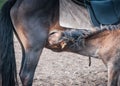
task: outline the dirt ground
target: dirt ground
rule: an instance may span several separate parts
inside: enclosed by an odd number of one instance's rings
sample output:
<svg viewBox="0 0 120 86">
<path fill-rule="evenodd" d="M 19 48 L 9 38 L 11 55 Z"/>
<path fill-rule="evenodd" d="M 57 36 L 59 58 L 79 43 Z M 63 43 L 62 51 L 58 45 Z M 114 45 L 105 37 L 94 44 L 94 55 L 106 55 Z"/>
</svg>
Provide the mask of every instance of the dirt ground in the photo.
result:
<svg viewBox="0 0 120 86">
<path fill-rule="evenodd" d="M 64 52 L 60 53 L 57 53 L 47 49 L 44 49 L 42 54 L 40 58 L 39 65 L 38 63 L 37 69 L 35 74 L 33 86 L 106 86 L 107 80 L 107 69 L 104 65 L 101 60 L 93 58 L 92 59 L 92 64 L 89 68 L 88 64 L 89 65 L 88 57 L 83 56 L 71 53 Z M 21 60 L 21 51 L 20 46 L 17 40 L 15 38 L 15 47 L 17 63 L 17 69 L 19 72 Z M 22 86 L 20 80 L 19 81 L 20 86 Z"/>
</svg>

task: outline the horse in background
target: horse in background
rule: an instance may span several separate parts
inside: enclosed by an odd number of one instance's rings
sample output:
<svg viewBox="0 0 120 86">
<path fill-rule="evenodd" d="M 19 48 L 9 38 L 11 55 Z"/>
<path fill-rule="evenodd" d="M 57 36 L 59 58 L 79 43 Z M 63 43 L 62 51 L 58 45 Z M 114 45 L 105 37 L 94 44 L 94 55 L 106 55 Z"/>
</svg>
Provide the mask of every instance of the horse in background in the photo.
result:
<svg viewBox="0 0 120 86">
<path fill-rule="evenodd" d="M 89 31 L 82 32 L 77 30 L 73 31 L 68 28 L 63 28 L 59 26 L 59 24 L 56 25 L 56 21 L 57 23 L 59 19 L 59 0 L 8 0 L 3 6 L 1 10 L 0 17 L 0 58 L 1 62 L 0 66 L 1 70 L 0 71 L 2 83 L 2 86 L 15 86 L 16 80 L 17 82 L 16 73 L 16 66 L 14 53 L 13 44 L 13 31 L 14 31 L 21 45 L 22 49 L 22 60 L 20 72 L 20 77 L 23 86 L 32 86 L 35 70 L 39 60 L 39 58 L 41 54 L 44 47 L 48 48 L 53 49 L 57 48 L 58 45 L 63 46 L 58 48 L 59 50 L 60 48 L 59 52 L 64 51 L 68 51 L 88 56 L 100 56 L 104 62 L 107 62 L 108 70 L 108 78 L 109 78 L 108 82 L 108 86 L 119 86 L 119 62 L 118 64 L 119 56 L 119 47 L 117 43 L 116 42 L 120 43 L 119 42 L 119 36 L 118 36 L 120 32 L 119 30 L 111 31 L 105 31 L 98 34 L 94 34 L 93 36 L 86 36 L 85 40 L 82 44 L 86 45 L 84 47 L 79 44 L 81 44 L 80 39 L 77 39 L 82 35 L 87 35 L 83 33 L 87 32 Z M 51 47 L 51 45 L 55 45 L 53 44 L 57 45 L 55 47 Z M 53 37 L 58 37 L 54 40 Z M 77 47 L 73 44 L 77 44 L 78 49 Z M 74 43 L 74 40 L 78 40 L 76 41 Z M 109 45 L 111 44 L 114 45 L 114 46 Z M 108 42 L 110 43 L 108 46 Z M 71 33 L 70 35 L 68 34 Z"/>
</svg>

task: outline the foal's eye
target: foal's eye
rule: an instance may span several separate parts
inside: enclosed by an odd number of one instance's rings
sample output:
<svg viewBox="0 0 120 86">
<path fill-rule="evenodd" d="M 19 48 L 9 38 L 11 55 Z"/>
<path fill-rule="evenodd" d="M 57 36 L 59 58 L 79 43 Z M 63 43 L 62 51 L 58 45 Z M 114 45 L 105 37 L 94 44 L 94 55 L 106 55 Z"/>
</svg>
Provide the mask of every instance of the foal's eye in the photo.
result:
<svg viewBox="0 0 120 86">
<path fill-rule="evenodd" d="M 54 34 L 58 32 L 53 32 L 49 34 L 49 36 Z"/>
</svg>

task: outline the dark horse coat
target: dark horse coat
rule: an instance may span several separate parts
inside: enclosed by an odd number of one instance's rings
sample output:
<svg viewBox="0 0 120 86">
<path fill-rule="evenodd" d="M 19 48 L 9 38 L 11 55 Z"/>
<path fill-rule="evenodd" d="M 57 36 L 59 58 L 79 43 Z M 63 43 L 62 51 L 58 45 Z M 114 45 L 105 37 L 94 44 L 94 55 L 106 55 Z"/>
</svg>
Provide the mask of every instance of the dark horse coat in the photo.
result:
<svg viewBox="0 0 120 86">
<path fill-rule="evenodd" d="M 41 55 L 43 49 L 47 43 L 47 38 L 49 42 L 49 43 L 55 45 L 57 44 L 64 45 L 61 49 L 61 51 L 65 51 L 64 50 L 88 56 L 99 57 L 100 57 L 107 66 L 108 68 L 108 86 L 120 86 L 120 53 L 119 55 L 120 47 L 119 45 L 120 41 L 119 42 L 120 37 L 119 35 L 120 31 L 119 30 L 109 31 L 104 31 L 98 34 L 95 34 L 91 36 L 86 37 L 84 43 L 82 43 L 86 46 L 81 46 L 81 43 L 79 39 L 80 35 L 85 35 L 78 30 L 72 31 L 71 30 L 63 31 L 66 29 L 61 27 L 60 28 L 59 23 L 57 27 L 56 24 L 57 20 L 58 22 L 59 4 L 59 0 L 8 0 L 4 5 L 1 10 L 0 17 L 0 63 L 1 85 L 4 86 L 15 86 L 16 80 L 16 68 L 14 52 L 13 47 L 13 31 L 14 31 L 21 45 L 22 49 L 22 60 L 20 72 L 20 76 L 22 83 L 23 86 L 32 86 L 33 79 L 36 67 L 38 63 L 40 55 Z M 54 31 L 48 35 L 51 28 L 52 30 L 53 26 L 55 31 L 57 29 L 58 32 Z M 51 40 L 53 35 L 57 36 L 59 37 L 55 40 Z M 59 33 L 59 35 L 55 35 Z M 47 46 L 45 47 L 49 47 L 51 46 Z M 50 38 L 47 37 L 50 36 Z"/>
</svg>

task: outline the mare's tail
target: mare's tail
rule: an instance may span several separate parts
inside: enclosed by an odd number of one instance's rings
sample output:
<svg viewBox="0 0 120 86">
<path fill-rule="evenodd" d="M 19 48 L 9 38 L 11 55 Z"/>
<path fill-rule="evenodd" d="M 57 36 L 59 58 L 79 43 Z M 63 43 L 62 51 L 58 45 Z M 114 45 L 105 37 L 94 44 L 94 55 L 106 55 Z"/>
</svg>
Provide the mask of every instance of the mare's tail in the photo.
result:
<svg viewBox="0 0 120 86">
<path fill-rule="evenodd" d="M 1 9 L 0 14 L 0 79 L 2 83 L 2 86 L 15 86 L 17 80 L 16 71 L 16 64 L 14 51 L 13 38 L 13 28 L 14 28 L 11 21 L 10 14 L 10 10 L 14 4 L 15 2 L 15 0 L 8 0 L 3 6 Z M 1 79 L 2 77 L 2 81 Z"/>
</svg>

